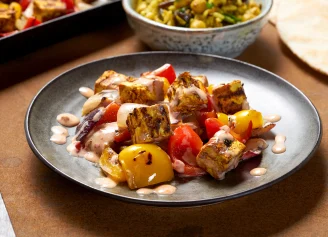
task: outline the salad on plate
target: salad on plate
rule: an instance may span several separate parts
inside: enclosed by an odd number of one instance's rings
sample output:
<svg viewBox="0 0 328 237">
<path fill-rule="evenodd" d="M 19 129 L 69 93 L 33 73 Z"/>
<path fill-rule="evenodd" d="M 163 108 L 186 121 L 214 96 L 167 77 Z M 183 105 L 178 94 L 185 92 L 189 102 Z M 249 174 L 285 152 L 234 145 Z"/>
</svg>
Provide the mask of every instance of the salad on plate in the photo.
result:
<svg viewBox="0 0 328 237">
<path fill-rule="evenodd" d="M 87 98 L 82 108 L 82 121 L 75 115 L 66 113 L 58 115 L 57 120 L 60 124 L 68 127 L 77 126 L 75 135 L 66 149 L 71 155 L 84 158 L 99 165 L 106 178 L 100 178 L 97 182 L 105 187 L 114 187 L 119 183 L 127 183 L 130 189 L 137 189 L 137 193 L 142 195 L 151 193 L 164 194 L 173 194 L 176 188 L 169 184 L 176 176 L 196 177 L 209 175 L 218 180 L 224 179 L 227 172 L 237 167 L 239 163 L 261 154 L 268 145 L 260 136 L 271 130 L 280 119 L 279 115 L 264 116 L 258 111 L 249 106 L 243 84 L 239 79 L 215 85 L 209 84 L 206 75 L 194 75 L 190 72 L 183 72 L 177 75 L 172 65 L 166 64 L 156 70 L 144 72 L 138 77 L 134 77 L 121 74 L 112 70 L 105 71 L 95 82 L 94 89 L 82 87 L 78 90 Z M 67 130 L 60 126 L 54 126 L 51 140 L 58 144 L 64 144 L 68 135 Z M 276 143 L 272 148 L 273 153 L 281 153 L 286 150 L 284 143 L 286 138 L 282 135 L 277 135 Z M 267 169 L 259 167 L 251 171 L 252 175 L 257 176 L 264 175 Z M 144 188 L 155 185 L 161 185 L 151 189 Z"/>
</svg>

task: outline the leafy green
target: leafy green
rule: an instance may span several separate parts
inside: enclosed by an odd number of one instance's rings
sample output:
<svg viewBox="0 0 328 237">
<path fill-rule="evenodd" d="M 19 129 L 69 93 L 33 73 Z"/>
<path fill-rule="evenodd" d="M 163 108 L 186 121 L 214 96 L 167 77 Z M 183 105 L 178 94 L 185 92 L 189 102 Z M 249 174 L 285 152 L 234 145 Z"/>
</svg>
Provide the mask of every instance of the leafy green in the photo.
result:
<svg viewBox="0 0 328 237">
<path fill-rule="evenodd" d="M 179 9 L 179 12 L 184 12 L 188 9 L 185 7 L 183 7 Z"/>
<path fill-rule="evenodd" d="M 240 22 L 241 20 L 241 19 L 232 14 L 224 13 L 222 14 L 226 17 L 223 19 L 229 23 L 232 23 L 233 24 L 237 22 Z"/>
<path fill-rule="evenodd" d="M 209 9 L 213 8 L 214 6 L 214 4 L 212 3 L 206 2 L 206 8 Z"/>
</svg>

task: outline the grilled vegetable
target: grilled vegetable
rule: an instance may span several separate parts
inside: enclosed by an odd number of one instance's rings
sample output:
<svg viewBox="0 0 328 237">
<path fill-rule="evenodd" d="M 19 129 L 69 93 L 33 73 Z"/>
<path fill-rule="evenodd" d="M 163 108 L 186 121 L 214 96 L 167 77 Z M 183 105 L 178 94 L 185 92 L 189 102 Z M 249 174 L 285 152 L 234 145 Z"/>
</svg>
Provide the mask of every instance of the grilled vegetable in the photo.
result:
<svg viewBox="0 0 328 237">
<path fill-rule="evenodd" d="M 205 120 L 205 125 L 207 134 L 207 138 L 209 139 L 213 137 L 215 134 L 215 133 L 219 131 L 222 126 L 224 126 L 224 124 L 220 122 L 221 121 L 216 118 L 209 118 Z"/>
<path fill-rule="evenodd" d="M 176 78 L 176 74 L 174 69 L 172 65 L 170 64 L 164 64 L 163 66 L 149 73 L 149 74 L 153 74 L 153 75 L 166 78 L 169 82 L 171 85 Z"/>
<path fill-rule="evenodd" d="M 120 107 L 117 103 L 113 102 L 107 106 L 104 112 L 104 113 L 97 123 L 96 126 L 98 126 L 104 123 L 109 123 L 118 121 L 117 120 L 117 114 Z"/>
<path fill-rule="evenodd" d="M 15 15 L 16 19 L 19 19 L 20 18 L 22 13 L 22 9 L 21 5 L 16 2 L 12 2 L 11 4 L 10 2 L 9 8 L 15 11 Z"/>
<path fill-rule="evenodd" d="M 88 114 L 91 111 L 99 107 L 105 107 L 111 103 L 118 100 L 119 96 L 118 91 L 116 90 L 102 90 L 102 91 L 88 98 L 88 99 L 84 104 L 82 108 L 82 114 L 83 116 Z"/>
<path fill-rule="evenodd" d="M 120 152 L 119 157 L 119 161 L 122 165 L 123 170 L 129 186 L 132 190 L 133 189 L 144 187 L 172 180 L 174 175 L 170 158 L 161 148 L 153 144 L 136 144 L 126 148 Z"/>
<path fill-rule="evenodd" d="M 127 127 L 127 118 L 130 113 L 132 113 L 135 108 L 146 107 L 148 106 L 146 105 L 139 104 L 133 103 L 126 103 L 122 104 L 118 111 L 117 116 L 117 121 L 118 127 L 122 129 L 126 129 Z"/>
<path fill-rule="evenodd" d="M 187 125 L 182 125 L 174 130 L 174 134 L 170 138 L 168 146 L 168 151 L 172 161 L 174 170 L 181 174 L 188 176 L 201 176 L 206 174 L 206 172 L 200 168 L 198 166 L 196 162 L 196 157 L 202 147 L 203 143 L 199 136 Z"/>
<path fill-rule="evenodd" d="M 243 110 L 234 114 L 232 121 L 233 131 L 239 134 L 241 134 L 245 132 L 248 128 L 249 127 L 249 123 L 252 122 L 252 128 L 254 129 L 262 127 L 263 123 L 263 121 L 262 114 L 259 112 L 255 110 Z"/>
<path fill-rule="evenodd" d="M 102 116 L 103 112 L 103 108 L 99 108 L 101 109 L 96 109 L 91 112 L 85 117 L 84 118 L 82 122 L 77 126 L 75 134 L 77 136 L 76 139 L 78 141 L 83 141 L 88 133 L 89 133 Z"/>
<path fill-rule="evenodd" d="M 40 25 L 41 23 L 40 21 L 33 17 L 30 17 L 26 19 L 26 23 L 24 27 L 23 28 L 23 29 L 27 29 L 34 26 Z"/>
<path fill-rule="evenodd" d="M 109 147 L 106 147 L 103 151 L 99 161 L 99 164 L 102 170 L 109 176 L 113 179 L 118 182 L 122 182 L 126 181 L 126 178 L 121 165 L 119 162 L 118 158 L 118 154 L 113 150 Z"/>
</svg>

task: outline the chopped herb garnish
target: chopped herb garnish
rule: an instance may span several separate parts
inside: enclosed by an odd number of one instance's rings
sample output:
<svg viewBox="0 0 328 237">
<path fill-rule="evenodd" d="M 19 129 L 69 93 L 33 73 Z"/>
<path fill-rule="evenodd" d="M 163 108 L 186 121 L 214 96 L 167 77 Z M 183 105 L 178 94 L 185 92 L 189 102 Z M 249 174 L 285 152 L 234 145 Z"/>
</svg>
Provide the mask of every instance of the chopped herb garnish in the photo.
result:
<svg viewBox="0 0 328 237">
<path fill-rule="evenodd" d="M 232 141 L 227 139 L 224 139 L 224 144 L 228 147 L 230 147 L 232 143 Z"/>
<path fill-rule="evenodd" d="M 229 23 L 234 24 L 235 22 L 236 21 L 232 18 L 228 16 L 224 15 L 224 19 L 223 20 Z"/>
<path fill-rule="evenodd" d="M 214 4 L 212 3 L 206 2 L 206 8 L 208 9 L 212 9 L 214 6 Z"/>
<path fill-rule="evenodd" d="M 187 10 L 186 7 L 183 7 L 179 9 L 179 12 L 185 12 Z"/>
<path fill-rule="evenodd" d="M 226 17 L 223 19 L 229 23 L 233 23 L 231 24 L 238 22 L 242 21 L 241 20 L 241 19 L 232 14 L 224 13 L 222 14 Z"/>
</svg>

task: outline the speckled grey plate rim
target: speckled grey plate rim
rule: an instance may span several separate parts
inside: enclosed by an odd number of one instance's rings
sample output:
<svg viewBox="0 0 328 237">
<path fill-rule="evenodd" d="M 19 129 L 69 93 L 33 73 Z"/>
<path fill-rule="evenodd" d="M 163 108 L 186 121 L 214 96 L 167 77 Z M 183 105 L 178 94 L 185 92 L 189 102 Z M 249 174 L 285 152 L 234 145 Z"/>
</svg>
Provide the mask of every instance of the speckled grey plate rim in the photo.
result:
<svg viewBox="0 0 328 237">
<path fill-rule="evenodd" d="M 311 101 L 297 88 L 286 80 L 271 72 L 251 64 L 234 59 L 213 55 L 197 53 L 189 53 L 169 51 L 164 51 L 152 52 L 144 52 L 120 55 L 106 58 L 86 63 L 69 70 L 59 75 L 50 81 L 43 87 L 39 91 L 32 100 L 27 110 L 25 117 L 24 128 L 27 141 L 34 154 L 46 165 L 51 169 L 62 176 L 88 189 L 109 197 L 119 200 L 139 204 L 155 206 L 170 207 L 179 207 L 198 206 L 217 203 L 224 201 L 233 199 L 254 193 L 269 187 L 283 180 L 302 168 L 313 155 L 319 146 L 322 138 L 322 124 L 320 116 L 317 110 Z M 59 169 L 51 164 L 36 147 L 32 139 L 29 126 L 29 120 L 33 106 L 40 94 L 54 82 L 64 75 L 87 65 L 96 64 L 102 61 L 122 57 L 127 57 L 137 55 L 142 55 L 146 56 L 149 55 L 153 56 L 157 54 L 187 55 L 210 57 L 218 58 L 222 60 L 226 60 L 232 63 L 243 64 L 255 70 L 259 70 L 274 76 L 277 80 L 287 84 L 299 93 L 308 103 L 308 104 L 315 112 L 316 121 L 318 126 L 317 137 L 315 144 L 308 156 L 304 158 L 302 162 L 287 173 L 274 180 L 265 184 L 249 190 L 231 195 L 217 198 L 186 201 L 178 201 L 174 202 L 147 200 L 138 199 L 121 195 L 109 193 L 94 188 L 75 179 L 64 173 Z"/>
</svg>

